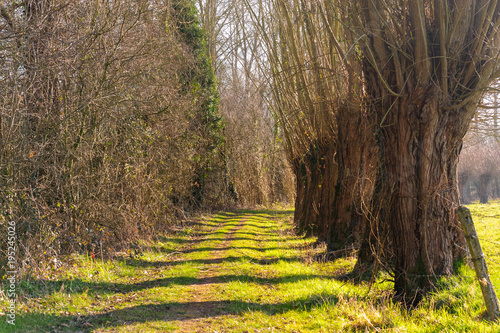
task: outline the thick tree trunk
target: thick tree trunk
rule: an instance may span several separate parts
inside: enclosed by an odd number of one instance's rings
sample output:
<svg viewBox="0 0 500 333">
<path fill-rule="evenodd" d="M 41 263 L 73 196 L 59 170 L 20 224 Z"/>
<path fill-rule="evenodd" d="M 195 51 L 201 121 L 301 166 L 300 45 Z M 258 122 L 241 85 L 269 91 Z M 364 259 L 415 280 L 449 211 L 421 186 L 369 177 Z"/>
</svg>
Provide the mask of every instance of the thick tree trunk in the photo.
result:
<svg viewBox="0 0 500 333">
<path fill-rule="evenodd" d="M 300 159 L 296 159 L 293 164 L 294 172 L 296 176 L 296 196 L 294 218 L 295 225 L 299 234 L 313 235 L 318 236 L 318 241 L 326 241 L 331 220 L 333 213 L 333 203 L 335 196 L 335 186 L 337 179 L 337 166 L 334 162 L 334 152 L 331 141 L 324 140 L 321 144 L 312 144 L 310 149 L 306 156 Z"/>
<path fill-rule="evenodd" d="M 327 241 L 327 251 L 335 256 L 347 248 L 359 243 L 365 219 L 361 206 L 369 202 L 373 191 L 374 179 L 374 166 L 376 162 L 376 149 L 374 144 L 373 135 L 367 123 L 367 119 L 360 110 L 356 111 L 343 110 L 338 116 L 339 126 L 336 140 L 322 140 L 320 144 L 312 144 L 308 153 L 304 158 L 294 160 L 294 167 L 297 183 L 294 220 L 298 233 L 317 236 L 320 242 Z"/>
<path fill-rule="evenodd" d="M 316 162 L 316 155 L 307 154 L 304 158 L 298 159 L 294 162 L 294 169 L 297 181 L 297 192 L 295 204 L 294 218 L 297 234 L 304 234 L 308 236 L 317 234 L 317 223 L 319 212 L 317 205 L 318 200 L 319 200 L 320 188 L 319 189 L 321 174 Z"/>
<path fill-rule="evenodd" d="M 338 113 L 338 129 L 336 147 L 336 163 L 338 167 L 338 177 L 335 194 L 333 214 L 328 236 L 327 251 L 334 257 L 341 255 L 343 250 L 359 245 L 361 238 L 361 231 L 365 224 L 366 219 L 363 209 L 367 206 L 373 192 L 376 152 L 373 133 L 367 123 L 366 117 L 361 110 L 355 111 L 344 109 Z"/>
<path fill-rule="evenodd" d="M 499 24 L 499 6 L 495 3 L 478 8 L 475 1 L 460 3 L 441 1 L 434 2 L 422 1 L 395 2 L 390 5 L 380 0 L 349 1 L 350 7 L 347 11 L 358 37 L 351 41 L 359 44 L 364 84 L 364 94 L 377 118 L 374 124 L 380 140 L 379 169 L 376 193 L 374 197 L 372 219 L 390 230 L 389 255 L 391 260 L 386 262 L 394 273 L 395 290 L 406 304 L 416 304 L 438 276 L 453 273 L 453 260 L 464 256 L 466 249 L 463 233 L 457 221 L 456 210 L 458 206 L 457 171 L 458 156 L 462 147 L 462 141 L 485 89 L 495 79 L 498 34 L 496 30 L 488 28 Z M 395 20 L 406 24 L 395 25 Z M 374 235 L 382 242 L 380 235 Z"/>
<path fill-rule="evenodd" d="M 382 185 L 376 197 L 379 202 L 374 206 L 385 207 L 386 212 L 383 223 L 387 223 L 391 231 L 396 293 L 404 297 L 405 302 L 415 303 L 419 301 L 423 293 L 430 288 L 435 277 L 453 273 L 453 261 L 464 256 L 465 241 L 456 216 L 456 209 L 458 201 L 457 176 L 458 156 L 462 146 L 462 142 L 468 123 L 461 120 L 454 112 L 442 112 L 439 108 L 439 99 L 429 97 L 429 91 L 400 99 L 388 116 L 387 125 L 379 127 L 383 152 L 381 156 L 379 178 Z"/>
<path fill-rule="evenodd" d="M 317 223 L 318 227 L 318 241 L 326 242 L 327 240 L 334 213 L 334 200 L 335 202 L 337 188 L 335 187 L 338 177 L 338 170 L 339 166 L 335 163 L 335 152 L 329 141 L 328 144 L 328 148 L 324 150 L 325 152 L 323 159 L 322 178 L 319 205 L 320 218 Z"/>
</svg>

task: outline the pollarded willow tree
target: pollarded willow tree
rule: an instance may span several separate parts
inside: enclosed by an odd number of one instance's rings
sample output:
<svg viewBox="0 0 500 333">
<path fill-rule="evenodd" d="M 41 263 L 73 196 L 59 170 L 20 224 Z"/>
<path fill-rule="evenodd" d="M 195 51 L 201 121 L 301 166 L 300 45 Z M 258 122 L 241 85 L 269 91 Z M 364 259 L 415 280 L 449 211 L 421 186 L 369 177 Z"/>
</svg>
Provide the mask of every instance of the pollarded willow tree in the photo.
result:
<svg viewBox="0 0 500 333">
<path fill-rule="evenodd" d="M 258 6 L 260 11 L 276 13 L 270 20 L 264 20 L 265 15 L 253 13 L 266 45 L 267 55 L 271 69 L 272 106 L 282 126 L 288 156 L 296 178 L 296 196 L 294 220 L 299 233 L 317 234 L 319 241 L 326 241 L 330 252 L 340 250 L 356 242 L 362 216 L 360 209 L 362 198 L 367 197 L 373 187 L 371 183 L 366 184 L 362 176 L 372 168 L 364 166 L 371 163 L 370 154 L 370 132 L 367 126 L 367 114 L 362 95 L 362 78 L 359 74 L 361 69 L 355 52 L 350 52 L 351 45 L 346 38 L 340 39 L 342 35 L 351 35 L 351 31 L 347 30 L 339 23 L 340 13 L 333 1 L 293 1 L 277 0 L 269 3 L 269 8 L 263 9 L 263 5 Z"/>
<path fill-rule="evenodd" d="M 463 138 L 474 115 L 481 97 L 496 74 L 499 49 L 500 4 L 496 1 L 480 0 L 428 0 L 424 1 L 388 0 L 364 0 L 360 1 L 341 1 L 341 8 L 346 8 L 350 22 L 360 49 L 366 93 L 371 100 L 371 108 L 376 114 L 376 127 L 380 152 L 377 193 L 374 198 L 375 216 L 391 230 L 394 255 L 395 291 L 407 301 L 418 301 L 424 291 L 429 289 L 435 277 L 452 273 L 454 260 L 464 256 L 464 239 L 457 223 L 456 208 L 458 200 L 457 181 L 457 166 Z"/>
<path fill-rule="evenodd" d="M 334 104 L 338 97 L 338 86 L 339 78 L 325 70 L 333 68 L 337 62 L 335 50 L 328 50 L 326 29 L 318 29 L 319 18 L 311 4 L 303 1 L 279 1 L 273 3 L 277 16 L 273 30 L 280 43 L 276 48 L 270 43 L 269 48 L 272 67 L 275 108 L 283 126 L 284 134 L 287 140 L 288 155 L 296 178 L 296 196 L 294 220 L 299 233 L 317 234 L 320 240 L 326 240 L 329 223 L 332 216 L 338 169 L 334 162 L 336 129 Z"/>
<path fill-rule="evenodd" d="M 326 30 L 317 31 L 318 16 L 312 16 L 306 3 L 299 1 L 289 1 L 277 0 L 269 3 L 265 8 L 262 2 L 255 5 L 247 1 L 249 10 L 253 13 L 254 23 L 258 28 L 265 44 L 266 58 L 260 62 L 269 61 L 270 73 L 265 73 L 269 78 L 272 95 L 270 105 L 279 120 L 286 144 L 286 153 L 296 178 L 295 223 L 299 233 L 314 234 L 318 235 L 320 240 L 326 240 L 329 218 L 332 214 L 337 168 L 333 161 L 334 153 L 335 127 L 333 102 L 338 94 L 334 83 L 339 79 L 327 72 L 325 68 L 334 68 L 330 62 L 336 58 L 324 45 Z M 267 13 L 276 13 L 271 18 Z"/>
</svg>

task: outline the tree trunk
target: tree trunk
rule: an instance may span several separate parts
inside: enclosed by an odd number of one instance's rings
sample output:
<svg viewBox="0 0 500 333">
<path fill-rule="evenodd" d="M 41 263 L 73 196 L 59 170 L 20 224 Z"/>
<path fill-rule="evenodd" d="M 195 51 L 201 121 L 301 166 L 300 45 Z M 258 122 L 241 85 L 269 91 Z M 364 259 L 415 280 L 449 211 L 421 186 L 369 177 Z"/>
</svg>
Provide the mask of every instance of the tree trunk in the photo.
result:
<svg viewBox="0 0 500 333">
<path fill-rule="evenodd" d="M 379 128 L 383 150 L 381 154 L 379 180 L 383 186 L 376 197 L 379 202 L 376 206 L 386 207 L 385 221 L 391 230 L 394 257 L 395 291 L 404 298 L 405 303 L 417 304 L 425 291 L 429 290 L 435 277 L 453 273 L 453 261 L 464 256 L 465 241 L 456 216 L 456 207 L 458 202 L 457 171 L 458 156 L 462 146 L 462 139 L 466 131 L 468 122 L 461 120 L 456 112 L 441 112 L 439 99 L 431 96 L 432 90 L 400 98 L 393 106 L 396 110 L 379 114 L 387 114 L 387 125 Z"/>
<path fill-rule="evenodd" d="M 373 194 L 369 196 L 370 200 L 368 207 L 370 213 L 364 222 L 358 256 L 354 271 L 358 273 L 360 277 L 367 271 L 377 270 L 375 263 L 379 263 L 383 261 L 387 262 L 391 259 L 392 247 L 390 236 L 390 229 L 385 219 L 387 207 L 386 199 L 381 196 L 385 195 L 382 189 L 385 185 L 384 168 L 376 166 L 371 173 L 368 178 L 374 180 L 374 184 L 372 190 Z M 382 144 L 380 131 L 375 131 L 374 140 L 374 146 L 377 148 L 374 160 L 380 161 L 384 161 L 384 148 Z"/>
<path fill-rule="evenodd" d="M 500 184 L 498 176 L 495 177 L 495 178 L 493 190 L 492 196 L 493 194 L 494 199 L 499 199 L 500 197 Z"/>
<path fill-rule="evenodd" d="M 481 174 L 479 178 L 478 195 L 479 195 L 480 203 L 485 204 L 489 203 L 488 202 L 488 195 L 489 185 L 491 178 L 490 174 Z"/>
<path fill-rule="evenodd" d="M 339 111 L 338 118 L 338 130 L 336 144 L 336 163 L 338 167 L 338 177 L 336 187 L 333 214 L 328 236 L 327 250 L 333 258 L 341 255 L 342 250 L 348 249 L 360 243 L 362 230 L 366 219 L 363 213 L 363 206 L 367 206 L 373 192 L 373 174 L 376 156 L 376 151 L 372 133 L 366 119 L 361 110 L 354 111 L 346 108 Z"/>
<path fill-rule="evenodd" d="M 308 153 L 301 159 L 295 159 L 293 168 L 296 176 L 296 196 L 294 218 L 295 225 L 299 234 L 313 235 L 318 236 L 318 242 L 326 241 L 330 224 L 333 214 L 333 204 L 335 197 L 335 186 L 337 179 L 337 166 L 334 162 L 334 152 L 331 141 L 323 140 L 322 144 L 312 143 Z"/>
<path fill-rule="evenodd" d="M 295 205 L 294 220 L 296 230 L 298 234 L 304 234 L 308 236 L 317 234 L 317 223 L 319 212 L 318 207 L 318 203 L 320 192 L 320 183 L 321 173 L 317 163 L 318 157 L 316 154 L 309 152 L 305 157 L 296 160 L 294 164 L 294 169 L 297 181 L 297 192 Z"/>
<path fill-rule="evenodd" d="M 326 242 L 328 238 L 330 228 L 334 214 L 334 204 L 336 197 L 337 188 L 335 187 L 338 177 L 338 166 L 335 162 L 335 151 L 333 146 L 332 148 L 332 142 L 325 142 L 326 147 L 322 163 L 322 180 L 320 190 L 319 219 L 317 223 L 318 229 L 317 235 L 320 242 Z"/>
<path fill-rule="evenodd" d="M 499 5 L 482 0 L 480 5 L 473 1 L 460 3 L 441 1 L 396 1 L 389 4 L 381 0 L 347 1 L 350 6 L 347 10 L 357 37 L 351 41 L 359 45 L 364 83 L 364 94 L 377 118 L 373 124 L 380 139 L 379 169 L 377 184 L 379 192 L 374 198 L 372 218 L 376 220 L 380 212 L 379 225 L 390 230 L 392 255 L 387 263 L 394 272 L 395 290 L 406 304 L 416 304 L 438 276 L 453 273 L 453 260 L 465 255 L 464 236 L 457 221 L 456 210 L 458 201 L 457 174 L 458 156 L 462 147 L 462 141 L 486 87 L 494 80 L 499 49 L 496 43 L 498 35 L 496 30 L 489 28 L 499 24 Z"/>
<path fill-rule="evenodd" d="M 459 178 L 458 182 L 459 188 L 460 198 L 461 204 L 467 204 L 471 203 L 471 197 L 469 179 L 469 174 L 464 172 L 464 173 L 459 174 Z"/>
</svg>

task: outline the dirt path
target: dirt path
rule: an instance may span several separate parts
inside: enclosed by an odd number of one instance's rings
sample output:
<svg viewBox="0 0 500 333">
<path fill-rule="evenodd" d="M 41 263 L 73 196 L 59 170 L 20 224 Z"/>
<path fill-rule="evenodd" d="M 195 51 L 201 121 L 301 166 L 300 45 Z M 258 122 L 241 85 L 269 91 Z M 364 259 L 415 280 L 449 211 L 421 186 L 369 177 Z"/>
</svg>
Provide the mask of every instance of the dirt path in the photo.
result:
<svg viewBox="0 0 500 333">
<path fill-rule="evenodd" d="M 15 328 L 0 326 L 0 332 L 82 332 L 86 333 L 137 332 L 221 333 L 226 332 L 317 332 L 316 328 L 295 329 L 312 325 L 308 317 L 291 319 L 286 315 L 300 308 L 305 317 L 313 304 L 324 301 L 335 282 L 326 277 L 321 266 L 304 259 L 312 257 L 310 244 L 315 240 L 293 236 L 290 220 L 292 211 L 261 210 L 218 213 L 194 223 L 184 225 L 161 237 L 157 241 L 146 244 L 141 253 L 129 253 L 115 260 L 103 261 L 83 257 L 76 263 L 58 271 L 50 271 L 43 279 L 32 281 L 26 287 L 24 302 L 19 304 L 19 320 Z"/>
<path fill-rule="evenodd" d="M 231 248 L 232 239 L 237 232 L 242 229 L 248 220 L 248 216 L 243 216 L 235 227 L 225 234 L 225 239 L 217 245 L 216 250 L 210 252 L 209 256 L 215 263 L 206 265 L 199 273 L 198 278 L 203 283 L 195 283 L 188 286 L 190 296 L 181 311 L 185 311 L 178 320 L 179 329 L 175 332 L 206 332 L 206 318 L 211 318 L 226 314 L 224 308 L 224 304 L 219 304 L 215 302 L 214 296 L 217 292 L 215 285 L 222 282 L 220 276 L 221 274 L 220 263 L 216 263 L 218 258 L 221 262 L 227 256 L 228 248 Z M 218 229 L 209 227 L 206 232 L 209 233 Z"/>
</svg>

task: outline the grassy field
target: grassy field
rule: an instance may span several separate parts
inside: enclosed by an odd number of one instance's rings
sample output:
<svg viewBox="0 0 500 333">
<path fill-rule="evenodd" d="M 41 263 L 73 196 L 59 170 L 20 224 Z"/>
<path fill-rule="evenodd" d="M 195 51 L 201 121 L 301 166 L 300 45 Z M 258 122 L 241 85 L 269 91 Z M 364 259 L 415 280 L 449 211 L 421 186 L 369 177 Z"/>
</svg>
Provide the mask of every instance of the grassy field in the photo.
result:
<svg viewBox="0 0 500 333">
<path fill-rule="evenodd" d="M 146 244 L 142 253 L 137 255 L 124 255 L 117 260 L 104 262 L 86 257 L 73 257 L 61 267 L 47 266 L 46 271 L 18 285 L 18 307 L 15 327 L 6 323 L 4 310 L 0 324 L 0 332 L 358 332 L 500 332 L 500 325 L 484 320 L 484 306 L 479 286 L 475 280 L 472 270 L 467 267 L 460 267 L 461 275 L 441 281 L 438 290 L 427 298 L 417 309 L 407 312 L 391 301 L 391 284 L 382 277 L 370 288 L 367 283 L 354 284 L 345 278 L 355 263 L 353 258 L 324 263 L 313 260 L 314 256 L 325 249 L 313 247 L 314 239 L 296 237 L 291 233 L 290 216 L 294 213 L 289 210 L 262 210 L 220 213 L 161 237 L 157 242 Z M 493 282 L 500 289 L 500 202 L 489 205 L 470 205 L 488 262 Z M 8 304 L 3 293 L 1 301 L 3 310 Z"/>
</svg>

